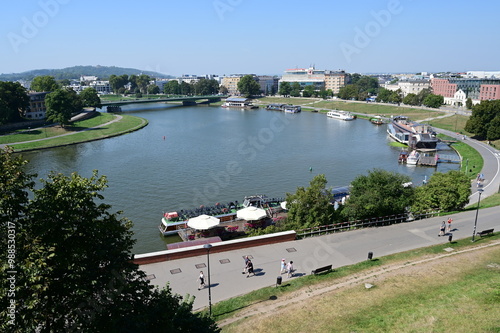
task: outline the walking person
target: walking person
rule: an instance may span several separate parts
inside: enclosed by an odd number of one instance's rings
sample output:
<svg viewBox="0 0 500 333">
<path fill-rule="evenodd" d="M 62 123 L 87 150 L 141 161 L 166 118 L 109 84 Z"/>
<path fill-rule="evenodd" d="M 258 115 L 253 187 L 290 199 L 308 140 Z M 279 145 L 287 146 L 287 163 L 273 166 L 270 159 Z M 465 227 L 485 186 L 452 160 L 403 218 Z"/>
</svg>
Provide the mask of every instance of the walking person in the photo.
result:
<svg viewBox="0 0 500 333">
<path fill-rule="evenodd" d="M 286 272 L 287 270 L 287 265 L 285 260 L 284 257 L 281 261 L 280 266 L 280 274 L 282 274 Z"/>
<path fill-rule="evenodd" d="M 453 221 L 451 217 L 447 220 L 447 233 L 451 233 L 451 222 Z"/>
<path fill-rule="evenodd" d="M 440 232 L 439 232 L 438 236 L 444 236 L 445 234 L 446 223 L 447 222 L 443 221 L 440 228 Z"/>
<path fill-rule="evenodd" d="M 248 263 L 250 260 L 248 256 L 245 256 L 244 258 L 245 266 L 244 266 L 242 274 L 246 274 L 247 272 Z"/>
<path fill-rule="evenodd" d="M 293 269 L 294 271 L 293 265 L 293 261 L 290 261 L 287 265 L 287 274 L 288 278 L 291 278 L 293 275 Z"/>
<path fill-rule="evenodd" d="M 251 273 L 254 277 L 255 275 L 253 267 L 253 264 L 251 260 L 249 259 L 247 263 L 246 269 L 247 273 L 247 279 Z"/>
<path fill-rule="evenodd" d="M 198 286 L 198 290 L 200 290 L 204 288 L 205 288 L 205 277 L 203 271 L 200 271 L 200 275 L 199 275 L 198 279 L 200 283 L 199 288 Z"/>
</svg>

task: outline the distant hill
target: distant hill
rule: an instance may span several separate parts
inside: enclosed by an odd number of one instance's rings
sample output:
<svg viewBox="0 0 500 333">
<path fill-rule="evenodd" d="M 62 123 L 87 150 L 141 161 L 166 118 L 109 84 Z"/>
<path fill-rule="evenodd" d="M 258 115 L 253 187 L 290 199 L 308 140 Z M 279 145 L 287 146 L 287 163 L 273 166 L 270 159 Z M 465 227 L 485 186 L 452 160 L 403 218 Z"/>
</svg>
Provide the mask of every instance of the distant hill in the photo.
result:
<svg viewBox="0 0 500 333">
<path fill-rule="evenodd" d="M 136 69 L 111 66 L 101 66 L 76 66 L 60 69 L 41 69 L 33 70 L 21 73 L 5 74 L 0 74 L 0 81 L 32 80 L 35 76 L 46 75 L 53 76 L 56 80 L 67 79 L 79 79 L 81 75 L 92 76 L 96 76 L 100 79 L 106 80 L 111 74 L 120 75 L 126 74 L 129 75 L 136 74 L 134 75 L 145 74 L 153 77 L 162 78 L 172 78 L 172 76 L 150 71 L 144 71 Z"/>
</svg>

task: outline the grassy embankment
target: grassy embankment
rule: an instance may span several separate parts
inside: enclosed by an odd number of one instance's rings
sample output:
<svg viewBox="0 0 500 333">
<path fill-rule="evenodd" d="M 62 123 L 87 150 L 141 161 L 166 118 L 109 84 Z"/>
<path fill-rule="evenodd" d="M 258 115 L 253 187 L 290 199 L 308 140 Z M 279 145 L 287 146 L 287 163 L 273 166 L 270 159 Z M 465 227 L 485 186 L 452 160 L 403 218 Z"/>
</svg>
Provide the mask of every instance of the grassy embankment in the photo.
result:
<svg viewBox="0 0 500 333">
<path fill-rule="evenodd" d="M 134 131 L 147 125 L 146 119 L 128 115 L 120 115 L 122 119 L 101 127 L 96 127 L 109 122 L 116 118 L 116 114 L 100 113 L 96 116 L 89 119 L 75 122 L 72 126 L 63 128 L 59 126 L 52 126 L 29 130 L 18 131 L 12 134 L 0 137 L 0 144 L 9 144 L 16 151 L 22 151 L 60 146 L 96 140 L 119 135 Z M 86 130 L 91 128 L 93 130 Z"/>
<path fill-rule="evenodd" d="M 239 332 L 248 329 L 265 332 L 295 332 L 300 331 L 331 332 L 497 332 L 500 328 L 500 249 L 498 245 L 483 249 L 447 256 L 445 249 L 451 247 L 456 252 L 499 241 L 500 233 L 487 238 L 480 238 L 473 244 L 469 238 L 453 242 L 404 252 L 349 266 L 341 267 L 329 273 L 317 276 L 311 275 L 290 279 L 278 288 L 268 287 L 213 305 L 212 312 L 221 325 L 231 323 L 223 327 L 223 332 Z M 370 282 L 376 286 L 371 289 L 365 289 L 364 282 Z M 280 306 L 280 302 L 286 302 L 292 298 L 290 305 Z"/>
</svg>

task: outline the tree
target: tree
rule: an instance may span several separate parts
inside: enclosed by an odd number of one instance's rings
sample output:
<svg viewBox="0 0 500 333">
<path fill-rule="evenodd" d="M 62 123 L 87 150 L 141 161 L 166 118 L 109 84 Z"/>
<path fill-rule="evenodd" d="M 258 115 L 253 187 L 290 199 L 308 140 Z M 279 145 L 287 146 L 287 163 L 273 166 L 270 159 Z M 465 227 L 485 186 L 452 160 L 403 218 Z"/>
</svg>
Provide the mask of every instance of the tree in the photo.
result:
<svg viewBox="0 0 500 333">
<path fill-rule="evenodd" d="M 219 89 L 219 93 L 223 94 L 224 95 L 228 94 L 228 90 L 225 86 L 221 85 Z"/>
<path fill-rule="evenodd" d="M 172 293 L 169 287 L 160 290 L 153 288 L 145 278 L 145 274 L 130 260 L 133 243 L 131 222 L 115 213 L 110 212 L 110 206 L 103 202 L 102 190 L 106 187 L 106 178 L 94 172 L 90 179 L 74 174 L 68 177 L 61 174 L 51 173 L 39 189 L 33 190 L 32 175 L 25 174 L 22 168 L 26 162 L 12 157 L 8 151 L 1 151 L 0 177 L 10 186 L 0 188 L 0 209 L 4 231 L 12 224 L 15 229 L 16 250 L 15 257 L 16 267 L 15 299 L 20 301 L 16 302 L 15 325 L 10 325 L 7 307 L 10 301 L 7 297 L 0 298 L 0 329 L 4 332 L 66 332 L 71 331 L 94 332 L 148 332 L 157 331 L 158 327 L 169 332 L 219 332 L 218 328 L 210 318 L 192 313 L 192 298 L 185 299 Z M 0 251 L 0 262 L 3 268 L 0 272 L 1 284 L 0 294 L 5 296 L 10 287 L 7 278 L 7 251 Z M 9 244 L 3 232 L 1 238 L 2 245 Z M 33 193 L 32 200 L 28 201 L 28 191 Z"/>
<path fill-rule="evenodd" d="M 416 212 L 428 209 L 438 209 L 444 211 L 462 210 L 469 201 L 469 197 L 471 193 L 469 178 L 462 172 L 455 170 L 451 170 L 450 172 L 444 173 L 437 172 L 433 174 L 427 184 L 417 188 L 415 192 L 415 200 L 412 206 L 412 211 Z"/>
<path fill-rule="evenodd" d="M 79 95 L 79 97 L 82 103 L 82 106 L 87 107 L 99 108 L 103 105 L 101 105 L 101 100 L 97 92 L 94 88 L 88 87 L 87 86 Z"/>
<path fill-rule="evenodd" d="M 145 74 L 142 74 L 137 77 L 136 82 L 137 86 L 143 94 L 147 93 L 147 87 L 149 84 L 151 80 L 151 78 L 150 76 Z"/>
<path fill-rule="evenodd" d="M 432 93 L 430 89 L 428 88 L 424 88 L 426 89 L 422 89 L 417 95 L 418 100 L 418 104 L 416 105 L 422 105 L 426 97 Z"/>
<path fill-rule="evenodd" d="M 467 97 L 466 104 L 466 108 L 469 110 L 471 110 L 473 105 L 472 99 L 469 97 L 468 99 Z"/>
<path fill-rule="evenodd" d="M 119 76 L 114 75 L 114 74 L 109 77 L 109 82 L 112 89 L 114 93 L 118 93 L 121 88 L 125 88 L 124 87 L 129 81 L 128 75 L 125 74 L 120 76 Z"/>
<path fill-rule="evenodd" d="M 426 96 L 422 103 L 424 105 L 428 107 L 435 108 L 439 108 L 444 102 L 444 97 L 440 95 L 430 94 Z"/>
<path fill-rule="evenodd" d="M 131 74 L 128 79 L 130 83 L 130 90 L 131 92 L 135 92 L 136 88 L 138 87 L 137 82 L 138 78 L 137 75 Z"/>
<path fill-rule="evenodd" d="M 170 80 L 164 86 L 164 93 L 167 94 L 172 94 L 176 95 L 180 94 L 180 86 L 177 80 Z"/>
<path fill-rule="evenodd" d="M 183 80 L 180 84 L 180 94 L 185 95 L 190 95 L 192 93 L 191 89 L 191 85 L 184 81 Z"/>
<path fill-rule="evenodd" d="M 156 85 L 149 85 L 147 88 L 147 93 L 150 94 L 159 94 L 160 92 L 160 90 L 158 86 Z"/>
<path fill-rule="evenodd" d="M 254 79 L 252 75 L 244 75 L 239 81 L 237 85 L 237 87 L 239 91 L 242 95 L 246 97 L 249 97 L 260 94 L 260 86 L 256 80 Z"/>
<path fill-rule="evenodd" d="M 397 91 L 392 91 L 389 98 L 390 99 L 390 103 L 394 103 L 398 104 L 402 102 L 402 96 L 401 98 L 402 92 L 399 88 Z"/>
<path fill-rule="evenodd" d="M 20 83 L 16 82 L 6 82 L 0 81 L 0 124 L 3 124 L 9 122 L 17 121 L 21 119 L 21 117 L 29 105 L 29 97 L 26 90 Z"/>
<path fill-rule="evenodd" d="M 79 97 L 74 90 L 70 89 L 58 89 L 46 95 L 45 102 L 47 110 L 46 112 L 47 120 L 58 123 L 62 126 L 70 124 L 70 120 L 73 114 L 81 110 L 82 106 L 81 101 Z"/>
<path fill-rule="evenodd" d="M 315 89 L 313 85 L 309 85 L 305 87 L 302 93 L 303 97 L 309 97 L 313 96 L 314 93 L 315 95 Z"/>
<path fill-rule="evenodd" d="M 286 82 L 281 82 L 279 86 L 278 94 L 279 94 L 285 97 L 289 96 L 291 91 L 291 87 L 290 83 L 285 81 Z"/>
<path fill-rule="evenodd" d="M 373 171 L 369 171 L 367 176 L 361 175 L 355 178 L 351 184 L 350 197 L 347 201 L 341 213 L 343 217 L 352 220 L 362 219 L 404 213 L 406 208 L 412 203 L 413 197 L 414 187 L 402 185 L 411 182 L 411 177 L 379 169 L 374 169 Z"/>
<path fill-rule="evenodd" d="M 409 93 L 408 95 L 403 98 L 402 102 L 407 105 L 420 105 L 417 103 L 419 103 L 417 95 L 413 93 Z"/>
<path fill-rule="evenodd" d="M 287 193 L 287 207 L 289 210 L 287 219 L 290 224 L 298 227 L 299 228 L 310 228 L 308 227 L 331 224 L 335 213 L 334 207 L 331 203 L 333 199 L 333 196 L 330 191 L 326 189 L 327 181 L 325 175 L 321 174 L 316 176 L 312 179 L 308 188 L 298 187 L 296 193 L 293 194 Z"/>
<path fill-rule="evenodd" d="M 479 138 L 485 138 L 488 140 L 496 140 L 500 138 L 499 131 L 500 133 L 499 125 L 500 119 L 494 119 L 500 117 L 500 100 L 495 100 L 491 101 L 487 100 L 483 100 L 481 103 L 474 105 L 472 109 L 472 114 L 467 121 L 464 129 L 468 132 L 473 133 Z"/>
<path fill-rule="evenodd" d="M 388 103 L 390 100 L 390 96 L 392 91 L 385 88 L 380 88 L 376 98 L 377 103 L 378 102 L 383 102 Z"/>
<path fill-rule="evenodd" d="M 59 87 L 54 77 L 49 75 L 45 75 L 43 76 L 36 76 L 32 81 L 30 87 L 31 90 L 38 92 L 49 92 L 57 90 Z"/>
<path fill-rule="evenodd" d="M 198 95 L 209 95 L 216 94 L 219 88 L 218 83 L 216 80 L 212 79 L 208 79 L 202 78 L 195 85 L 195 93 Z"/>
<path fill-rule="evenodd" d="M 342 99 L 348 100 L 351 99 L 357 99 L 359 95 L 359 88 L 358 86 L 353 84 L 349 84 L 339 89 L 338 97 Z"/>
</svg>

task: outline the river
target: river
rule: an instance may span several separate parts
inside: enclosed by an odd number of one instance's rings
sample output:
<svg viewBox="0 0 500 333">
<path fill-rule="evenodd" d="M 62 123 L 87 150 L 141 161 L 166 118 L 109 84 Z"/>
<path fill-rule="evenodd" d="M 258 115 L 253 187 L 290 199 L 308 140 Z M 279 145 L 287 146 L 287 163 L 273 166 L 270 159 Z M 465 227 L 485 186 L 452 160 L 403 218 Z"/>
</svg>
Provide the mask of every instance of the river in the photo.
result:
<svg viewBox="0 0 500 333">
<path fill-rule="evenodd" d="M 241 202 L 246 195 L 265 194 L 271 197 L 284 197 L 286 192 L 294 192 L 298 186 L 307 186 L 316 174 L 325 174 L 330 187 L 348 185 L 355 177 L 377 168 L 409 175 L 418 186 L 436 171 L 442 172 L 460 168 L 458 164 L 441 163 L 435 168 L 397 164 L 400 149 L 389 145 L 391 141 L 386 133 L 386 125 L 377 126 L 363 119 L 348 122 L 327 118 L 325 114 L 305 112 L 297 114 L 287 114 L 275 111 L 227 109 L 209 106 L 195 106 L 183 107 L 158 103 L 123 106 L 123 112 L 148 119 L 149 125 L 138 131 L 113 138 L 70 146 L 25 153 L 24 157 L 29 160 L 28 171 L 38 173 L 39 178 L 45 178 L 51 170 L 69 175 L 73 171 L 89 178 L 95 168 L 108 177 L 109 188 L 104 191 L 105 201 L 112 205 L 112 211 L 123 211 L 123 215 L 133 221 L 137 243 L 134 248 L 135 253 L 165 250 L 165 241 L 156 229 L 164 212 L 237 200 Z"/>
</svg>

